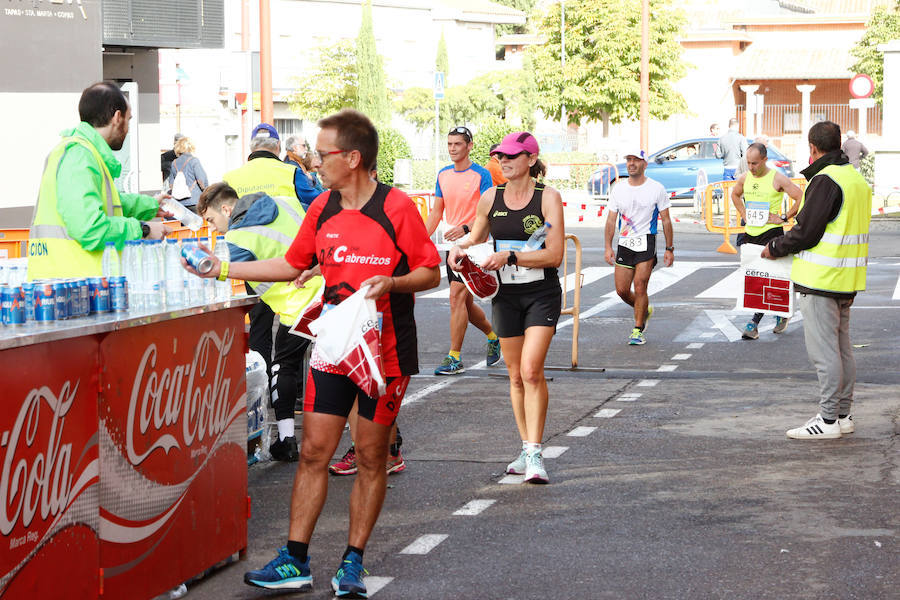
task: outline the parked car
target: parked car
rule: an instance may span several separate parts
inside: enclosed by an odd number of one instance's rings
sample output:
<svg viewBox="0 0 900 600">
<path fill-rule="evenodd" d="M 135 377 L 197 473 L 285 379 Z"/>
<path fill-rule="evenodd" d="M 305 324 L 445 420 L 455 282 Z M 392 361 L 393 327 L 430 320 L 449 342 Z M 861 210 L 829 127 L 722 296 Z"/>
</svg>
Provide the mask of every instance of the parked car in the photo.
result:
<svg viewBox="0 0 900 600">
<path fill-rule="evenodd" d="M 717 157 L 718 138 L 696 138 L 677 142 L 648 156 L 647 176 L 662 183 L 672 198 L 692 200 L 699 170 L 703 168 L 709 182 L 722 181 L 724 168 L 722 159 Z M 619 179 L 628 177 L 625 162 L 616 164 L 615 174 L 609 167 L 596 170 L 589 179 L 587 185 L 588 190 L 593 197 L 607 197 L 610 188 Z M 793 162 L 770 144 L 767 148 L 768 154 L 768 166 L 781 172 L 790 177 L 794 177 Z M 753 142 L 748 139 L 748 144 Z"/>
</svg>

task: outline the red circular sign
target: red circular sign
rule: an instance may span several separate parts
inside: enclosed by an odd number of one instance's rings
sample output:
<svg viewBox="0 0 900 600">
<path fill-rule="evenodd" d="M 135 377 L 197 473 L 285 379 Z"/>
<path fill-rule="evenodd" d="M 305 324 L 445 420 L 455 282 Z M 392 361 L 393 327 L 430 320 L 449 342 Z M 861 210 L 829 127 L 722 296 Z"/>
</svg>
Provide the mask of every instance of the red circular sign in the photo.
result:
<svg viewBox="0 0 900 600">
<path fill-rule="evenodd" d="M 851 79 L 849 83 L 849 90 L 851 95 L 855 98 L 867 98 L 871 96 L 874 90 L 874 82 L 868 75 L 862 74 L 856 74 Z"/>
</svg>

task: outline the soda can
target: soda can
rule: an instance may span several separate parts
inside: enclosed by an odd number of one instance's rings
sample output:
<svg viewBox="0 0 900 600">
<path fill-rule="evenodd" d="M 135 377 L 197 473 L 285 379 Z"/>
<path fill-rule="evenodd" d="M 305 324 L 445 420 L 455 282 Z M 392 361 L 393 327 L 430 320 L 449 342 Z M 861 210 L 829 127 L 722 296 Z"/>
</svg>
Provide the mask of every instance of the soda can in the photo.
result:
<svg viewBox="0 0 900 600">
<path fill-rule="evenodd" d="M 67 297 L 67 313 L 70 318 L 76 318 L 80 316 L 80 299 L 76 281 L 73 279 L 65 281 Z"/>
<path fill-rule="evenodd" d="M 90 311 L 92 314 L 99 313 L 105 313 L 110 311 L 110 304 L 109 283 L 106 277 L 92 277 L 88 279 L 88 283 L 90 294 Z"/>
<path fill-rule="evenodd" d="M 126 277 L 122 276 L 110 278 L 109 287 L 110 304 L 113 312 L 127 312 L 128 308 L 128 289 Z"/>
<path fill-rule="evenodd" d="M 90 294 L 88 281 L 85 277 L 77 280 L 80 309 L 80 313 L 82 316 L 86 316 L 90 314 Z"/>
<path fill-rule="evenodd" d="M 35 321 L 42 323 L 50 323 L 56 321 L 56 307 L 54 287 L 52 283 L 44 282 L 36 282 L 34 291 Z"/>
<path fill-rule="evenodd" d="M 67 300 L 68 296 L 67 287 L 64 282 L 57 281 L 53 283 L 54 298 L 56 309 L 56 320 L 64 320 L 69 318 L 67 306 Z"/>
<path fill-rule="evenodd" d="M 33 321 L 36 319 L 35 312 L 34 292 L 35 288 L 34 282 L 25 282 L 22 286 L 25 299 L 25 309 L 26 321 Z"/>
<path fill-rule="evenodd" d="M 27 323 L 26 314 L 26 306 L 23 286 L 17 286 L 9 289 L 11 298 L 10 303 L 9 325 L 22 327 Z"/>
<path fill-rule="evenodd" d="M 5 326 L 10 325 L 10 317 L 13 293 L 11 288 L 4 284 L 0 288 L 0 322 Z"/>
<path fill-rule="evenodd" d="M 189 265 L 195 269 L 199 274 L 206 274 L 212 269 L 213 263 L 212 257 L 196 245 L 188 244 L 182 245 L 181 253 Z"/>
</svg>

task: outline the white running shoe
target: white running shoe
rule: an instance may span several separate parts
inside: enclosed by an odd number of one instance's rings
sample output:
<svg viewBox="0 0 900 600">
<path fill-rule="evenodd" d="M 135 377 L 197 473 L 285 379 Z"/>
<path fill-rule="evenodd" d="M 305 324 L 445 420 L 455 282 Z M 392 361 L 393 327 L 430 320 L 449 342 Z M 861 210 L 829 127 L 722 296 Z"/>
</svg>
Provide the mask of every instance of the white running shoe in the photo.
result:
<svg viewBox="0 0 900 600">
<path fill-rule="evenodd" d="M 543 465 L 543 461 L 541 452 L 532 452 L 526 456 L 526 468 L 524 482 L 536 484 L 546 484 L 550 482 L 546 471 Z"/>
<path fill-rule="evenodd" d="M 525 474 L 526 470 L 527 451 L 523 448 L 517 458 L 507 466 L 506 471 L 507 474 L 513 474 L 518 475 Z"/>
<path fill-rule="evenodd" d="M 841 428 L 837 421 L 827 425 L 819 413 L 802 426 L 786 432 L 787 437 L 794 439 L 812 440 L 813 439 L 836 439 L 842 437 Z"/>
<path fill-rule="evenodd" d="M 852 415 L 848 415 L 847 417 L 838 419 L 838 423 L 840 427 L 841 434 L 849 434 L 855 432 L 855 427 Z"/>
</svg>

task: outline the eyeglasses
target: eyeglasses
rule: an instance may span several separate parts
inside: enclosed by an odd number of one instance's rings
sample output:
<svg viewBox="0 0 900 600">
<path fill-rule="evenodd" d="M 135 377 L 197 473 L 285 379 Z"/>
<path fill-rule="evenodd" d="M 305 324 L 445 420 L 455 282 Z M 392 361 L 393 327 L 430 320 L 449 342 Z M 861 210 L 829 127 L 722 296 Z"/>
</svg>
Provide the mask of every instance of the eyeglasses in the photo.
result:
<svg viewBox="0 0 900 600">
<path fill-rule="evenodd" d="M 450 130 L 449 135 L 457 134 L 458 135 L 462 135 L 466 137 L 468 142 L 474 138 L 471 132 L 467 127 L 463 126 L 459 126 Z"/>
<path fill-rule="evenodd" d="M 524 151 L 521 151 L 515 154 L 508 154 L 500 152 L 496 152 L 493 154 L 499 158 L 497 159 L 504 159 L 513 160 L 523 155 L 527 155 L 528 153 Z"/>
<path fill-rule="evenodd" d="M 346 150 L 323 151 L 317 149 L 312 151 L 312 157 L 320 162 L 324 161 L 324 157 L 331 155 L 345 153 L 350 151 Z"/>
</svg>

